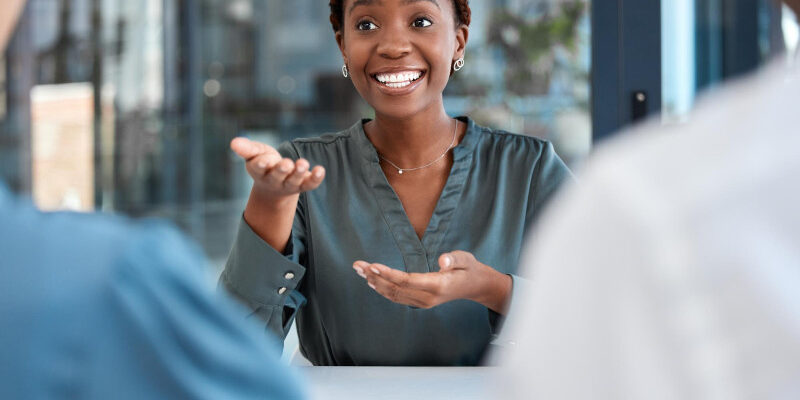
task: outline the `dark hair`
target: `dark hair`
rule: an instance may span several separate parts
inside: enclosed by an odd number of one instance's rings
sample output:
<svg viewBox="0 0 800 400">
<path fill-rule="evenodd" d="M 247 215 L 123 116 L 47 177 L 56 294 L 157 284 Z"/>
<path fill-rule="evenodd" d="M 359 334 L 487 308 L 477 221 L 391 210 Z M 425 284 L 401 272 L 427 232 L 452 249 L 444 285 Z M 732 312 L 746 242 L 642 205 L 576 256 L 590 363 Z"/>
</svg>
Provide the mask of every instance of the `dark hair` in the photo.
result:
<svg viewBox="0 0 800 400">
<path fill-rule="evenodd" d="M 329 4 L 331 12 L 330 17 L 330 21 L 334 32 L 341 32 L 344 18 L 344 8 L 343 10 L 344 0 L 330 0 Z M 467 0 L 453 0 L 456 17 L 456 25 L 469 25 L 471 21 L 471 11 Z"/>
</svg>

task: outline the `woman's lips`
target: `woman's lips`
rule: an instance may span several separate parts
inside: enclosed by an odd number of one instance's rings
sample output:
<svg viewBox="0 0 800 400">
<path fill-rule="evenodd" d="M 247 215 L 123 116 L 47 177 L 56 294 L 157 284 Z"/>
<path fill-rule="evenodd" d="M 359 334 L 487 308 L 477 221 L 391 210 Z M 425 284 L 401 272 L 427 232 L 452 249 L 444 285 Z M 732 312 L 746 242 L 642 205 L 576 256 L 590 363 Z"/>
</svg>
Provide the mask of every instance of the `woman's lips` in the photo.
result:
<svg viewBox="0 0 800 400">
<path fill-rule="evenodd" d="M 372 74 L 372 78 L 378 83 L 378 87 L 383 91 L 392 94 L 398 94 L 405 93 L 415 88 L 420 81 L 425 77 L 425 71 L 419 70 L 410 70 L 406 71 L 400 71 L 389 73 Z"/>
</svg>

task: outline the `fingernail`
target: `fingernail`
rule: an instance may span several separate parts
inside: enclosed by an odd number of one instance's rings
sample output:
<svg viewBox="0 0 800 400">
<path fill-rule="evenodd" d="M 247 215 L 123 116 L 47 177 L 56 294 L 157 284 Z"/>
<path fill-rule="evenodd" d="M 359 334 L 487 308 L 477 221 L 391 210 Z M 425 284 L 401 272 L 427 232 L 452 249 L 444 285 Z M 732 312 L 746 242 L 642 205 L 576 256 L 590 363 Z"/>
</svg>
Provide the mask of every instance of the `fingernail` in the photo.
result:
<svg viewBox="0 0 800 400">
<path fill-rule="evenodd" d="M 354 270 L 358 273 L 357 274 L 363 278 L 366 278 L 366 276 L 363 269 L 357 266 L 354 266 Z"/>
<path fill-rule="evenodd" d="M 370 269 L 374 274 L 379 275 L 380 275 L 380 271 L 378 269 L 374 267 L 370 267 Z"/>
<path fill-rule="evenodd" d="M 318 170 L 314 172 L 314 176 L 318 178 L 322 176 L 323 174 L 324 173 L 320 170 Z"/>
<path fill-rule="evenodd" d="M 452 261 L 450 256 L 445 256 L 443 260 L 443 267 L 449 267 Z"/>
<path fill-rule="evenodd" d="M 280 167 L 280 171 L 283 172 L 287 172 L 289 171 L 289 167 L 288 167 L 284 165 L 283 165 L 281 166 Z"/>
<path fill-rule="evenodd" d="M 376 290 L 376 286 L 371 283 L 368 282 L 368 286 L 374 290 Z"/>
<path fill-rule="evenodd" d="M 262 169 L 266 167 L 266 162 L 264 161 L 259 161 L 261 162 L 257 162 L 259 163 L 257 164 L 259 168 L 263 168 Z"/>
</svg>

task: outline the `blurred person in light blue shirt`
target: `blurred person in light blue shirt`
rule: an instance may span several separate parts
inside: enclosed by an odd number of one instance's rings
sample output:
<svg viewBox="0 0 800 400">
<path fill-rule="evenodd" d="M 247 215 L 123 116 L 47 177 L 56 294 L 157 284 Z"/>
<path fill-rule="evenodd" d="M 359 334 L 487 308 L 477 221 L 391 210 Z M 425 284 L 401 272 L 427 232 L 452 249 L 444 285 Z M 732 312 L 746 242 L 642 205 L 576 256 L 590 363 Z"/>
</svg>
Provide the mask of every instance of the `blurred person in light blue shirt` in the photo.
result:
<svg viewBox="0 0 800 400">
<path fill-rule="evenodd" d="M 207 263 L 198 248 L 172 228 L 155 222 L 134 222 L 115 217 L 69 213 L 41 213 L 26 200 L 15 198 L 0 181 L 0 376 L 0 399 L 39 399 L 62 398 L 100 399 L 302 399 L 295 375 L 278 363 L 277 344 L 264 339 L 264 333 L 241 317 L 245 311 L 235 301 L 214 290 L 214 284 L 206 269 Z M 0 52 L 4 47 L 13 21 L 23 5 L 22 0 L 3 0 L 0 4 Z"/>
</svg>

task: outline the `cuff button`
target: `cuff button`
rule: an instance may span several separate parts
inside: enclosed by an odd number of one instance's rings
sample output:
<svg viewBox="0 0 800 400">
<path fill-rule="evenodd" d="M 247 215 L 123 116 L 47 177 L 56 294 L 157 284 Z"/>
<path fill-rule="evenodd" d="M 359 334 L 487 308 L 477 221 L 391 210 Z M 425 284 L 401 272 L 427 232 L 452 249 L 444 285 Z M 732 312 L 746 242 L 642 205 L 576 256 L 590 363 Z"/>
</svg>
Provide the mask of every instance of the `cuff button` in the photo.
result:
<svg viewBox="0 0 800 400">
<path fill-rule="evenodd" d="M 295 274 L 291 272 L 286 272 L 284 276 L 285 279 L 290 280 L 294 278 L 295 276 Z"/>
<path fill-rule="evenodd" d="M 283 287 L 279 288 L 277 292 L 278 292 L 279 295 L 285 293 L 287 289 L 286 287 Z"/>
</svg>

